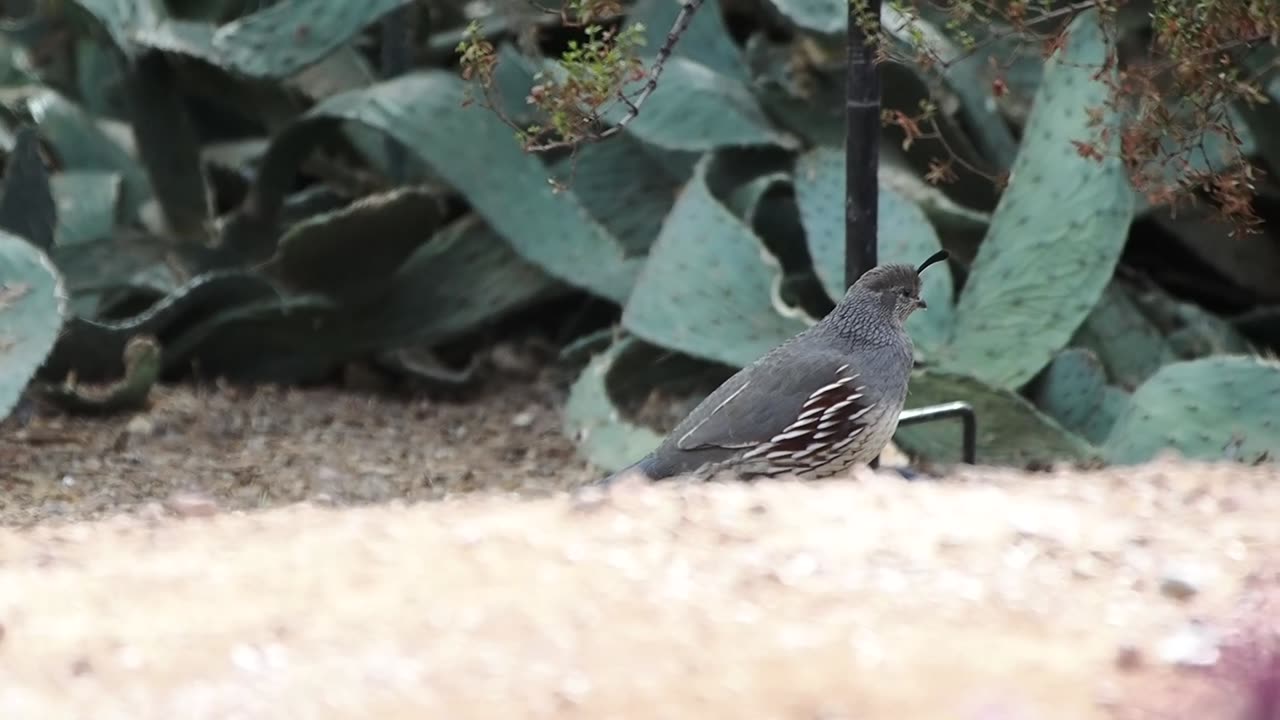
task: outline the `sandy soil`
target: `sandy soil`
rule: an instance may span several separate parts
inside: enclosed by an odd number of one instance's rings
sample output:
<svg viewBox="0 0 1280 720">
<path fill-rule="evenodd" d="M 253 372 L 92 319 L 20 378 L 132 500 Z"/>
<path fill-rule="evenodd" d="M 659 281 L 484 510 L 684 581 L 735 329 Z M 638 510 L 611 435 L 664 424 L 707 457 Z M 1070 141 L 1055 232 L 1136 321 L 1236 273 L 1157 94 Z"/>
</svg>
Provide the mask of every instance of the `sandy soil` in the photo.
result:
<svg viewBox="0 0 1280 720">
<path fill-rule="evenodd" d="M 465 402 L 382 398 L 333 390 L 257 391 L 162 389 L 150 411 L 131 418 L 77 421 L 49 415 L 0 427 L 0 715 L 2 718 L 982 718 L 1259 718 L 1235 707 L 1248 698 L 1234 640 L 1276 631 L 1276 614 L 1265 610 L 1280 542 L 1280 470 L 1163 462 L 1124 471 L 1025 474 L 988 468 L 967 469 L 936 483 L 905 483 L 890 473 L 862 472 L 828 483 L 622 485 L 608 493 L 566 492 L 595 476 L 558 432 L 557 393 L 547 382 L 501 382 Z"/>
</svg>

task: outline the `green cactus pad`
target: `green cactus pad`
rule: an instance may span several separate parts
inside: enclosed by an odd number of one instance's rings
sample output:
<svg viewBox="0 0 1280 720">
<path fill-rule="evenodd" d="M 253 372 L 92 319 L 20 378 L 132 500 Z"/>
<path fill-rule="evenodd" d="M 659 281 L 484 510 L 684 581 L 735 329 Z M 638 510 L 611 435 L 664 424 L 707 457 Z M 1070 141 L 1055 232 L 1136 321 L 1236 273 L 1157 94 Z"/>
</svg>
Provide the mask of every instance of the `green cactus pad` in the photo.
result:
<svg viewBox="0 0 1280 720">
<path fill-rule="evenodd" d="M 766 31 L 758 30 L 748 38 L 744 48 L 745 66 L 752 77 L 751 85 L 762 106 L 778 124 L 805 141 L 806 146 L 842 144 L 846 135 L 845 118 L 845 90 L 843 74 L 794 62 L 798 42 L 807 44 L 811 36 L 789 42 L 774 41 Z M 839 61 L 843 64 L 843 52 Z"/>
<path fill-rule="evenodd" d="M 935 228 L 942 233 L 952 231 L 985 233 L 990 225 L 992 215 L 957 204 L 937 187 L 926 182 L 907 166 L 904 160 L 892 153 L 883 151 L 877 177 L 881 186 L 895 192 L 921 209 Z"/>
<path fill-rule="evenodd" d="M 705 0 L 674 47 L 672 56 L 687 58 L 737 82 L 747 82 L 748 78 L 742 55 L 724 23 L 722 2 L 718 0 Z M 652 57 L 667 39 L 682 5 L 681 0 L 638 0 L 628 11 L 626 27 L 643 24 L 645 41 L 644 52 Z"/>
<path fill-rule="evenodd" d="M 140 206 L 152 198 L 151 184 L 146 172 L 132 154 L 104 132 L 86 112 L 53 90 L 43 90 L 32 95 L 26 102 L 27 109 L 45 139 L 54 147 L 65 170 L 88 170 L 118 172 L 122 177 L 122 219 L 128 221 L 136 219 Z"/>
<path fill-rule="evenodd" d="M 567 288 L 515 252 L 508 243 L 476 215 L 468 214 L 452 222 L 414 252 L 384 284 L 385 290 L 356 313 L 356 323 L 361 329 L 361 346 L 381 350 L 414 344 L 429 345 L 447 341 L 491 322 L 510 312 L 565 292 Z"/>
<path fill-rule="evenodd" d="M 41 379 L 60 382 L 73 370 L 79 379 L 88 382 L 107 382 L 126 373 L 122 361 L 125 345 L 132 337 L 142 334 L 164 339 L 225 309 L 277 297 L 279 290 L 258 273 L 240 271 L 219 271 L 193 278 L 142 312 L 124 319 L 92 320 L 77 316 L 71 318 L 40 373 Z"/>
<path fill-rule="evenodd" d="M 122 175 L 118 172 L 81 170 L 58 173 L 50 179 L 57 212 L 57 226 L 55 232 L 55 244 L 60 247 L 69 248 L 109 237 L 119 221 L 122 186 Z"/>
<path fill-rule="evenodd" d="M 183 281 L 182 270 L 170 261 L 175 247 L 167 239 L 118 228 L 114 233 L 71 245 L 56 245 L 51 255 L 66 283 L 72 312 L 77 316 L 92 319 L 109 310 L 116 299 L 127 296 L 132 303 L 145 302 L 147 298 L 157 299 L 174 291 Z"/>
<path fill-rule="evenodd" d="M 346 0 L 283 0 L 270 6 L 220 27 L 213 37 L 213 45 L 222 57 L 222 65 L 242 75 L 256 79 L 280 79 L 295 73 L 327 56 L 384 15 L 407 4 L 410 0 L 363 0 L 357 3 Z"/>
<path fill-rule="evenodd" d="M 796 198 L 816 272 L 831 299 L 837 302 L 845 293 L 844 275 L 845 227 L 845 159 L 843 148 L 819 147 L 801 156 L 796 162 L 795 179 Z M 922 210 L 888 187 L 881 186 L 878 201 L 879 230 L 878 251 L 880 264 L 905 263 L 915 266 L 942 248 L 940 240 Z M 954 292 L 950 270 L 944 263 L 930 267 L 922 276 L 922 296 L 930 306 L 907 320 L 906 327 L 923 356 L 930 357 L 947 341 L 953 319 L 952 297 Z"/>
<path fill-rule="evenodd" d="M 320 293 L 347 300 L 366 298 L 383 290 L 388 279 L 418 247 L 427 242 L 442 220 L 444 209 L 440 198 L 423 188 L 401 188 L 364 198 L 336 211 L 315 215 L 292 226 L 280 240 L 276 258 L 262 268 L 296 291 Z"/>
<path fill-rule="evenodd" d="M 563 429 L 566 436 L 574 440 L 577 451 L 593 464 L 607 472 L 613 472 L 637 460 L 656 446 L 661 440 L 661 435 L 649 428 L 626 419 L 616 405 L 609 392 L 610 380 L 619 358 L 642 348 L 643 344 L 633 338 L 625 338 L 594 357 L 571 386 L 563 415 Z"/>
<path fill-rule="evenodd" d="M 1280 457 L 1280 364 L 1259 357 L 1238 355 L 1212 357 L 1174 363 L 1161 368 L 1134 392 L 1127 410 L 1118 418 L 1105 446 L 1107 461 L 1118 464 L 1135 464 L 1149 460 L 1162 449 L 1175 449 L 1186 457 L 1201 460 L 1235 459 L 1248 462 L 1267 459 L 1275 463 Z"/>
<path fill-rule="evenodd" d="M 989 385 L 976 378 L 934 369 L 926 368 L 913 371 L 906 408 L 913 409 L 946 402 L 963 401 L 972 405 L 978 419 L 976 457 L 978 464 L 1023 466 L 1044 464 L 1056 461 L 1090 461 L 1098 455 L 1086 442 L 1040 411 L 1022 396 L 1006 389 Z M 900 428 L 895 435 L 895 443 L 910 455 L 936 462 L 959 462 L 962 458 L 961 425 L 959 419 L 947 422 L 940 421 Z"/>
<path fill-rule="evenodd" d="M 471 202 L 472 207 L 524 257 L 556 278 L 618 303 L 625 300 L 641 261 L 625 257 L 623 246 L 598 223 L 571 191 L 557 193 L 548 183 L 549 172 L 537 157 L 523 152 L 508 127 L 486 111 L 463 107 L 463 83 L 455 74 L 433 70 L 412 73 L 362 90 L 339 94 L 326 99 L 274 140 L 251 191 L 251 211 L 241 216 L 249 225 L 274 227 L 274 217 L 292 176 L 306 150 L 325 136 L 324 126 L 339 120 L 355 121 L 390 135 L 410 150 Z M 272 234 L 250 233 L 249 245 Z"/>
<path fill-rule="evenodd" d="M 163 6 L 156 0 L 73 0 L 72 4 L 78 7 L 95 20 L 103 29 L 115 45 L 125 55 L 131 58 L 136 46 L 133 41 L 134 36 L 140 28 L 155 27 L 164 16 Z"/>
<path fill-rule="evenodd" d="M 625 327 L 646 341 L 700 358 L 736 366 L 747 364 L 807 326 L 805 321 L 779 313 L 776 298 L 782 275 L 774 260 L 765 251 L 761 239 L 712 195 L 704 179 L 711 156 L 707 156 L 696 168 L 694 176 L 684 185 L 653 246 L 626 305 L 622 320 Z"/>
<path fill-rule="evenodd" d="M 1100 300 L 1073 337 L 1072 344 L 1090 349 L 1103 364 L 1111 381 L 1123 388 L 1132 390 L 1163 365 L 1177 359 L 1173 349 L 1157 326 L 1151 321 L 1132 297 L 1130 290 L 1113 280 L 1105 289 Z"/>
<path fill-rule="evenodd" d="M 1116 113 L 1106 107 L 1110 95 L 1105 80 L 1093 77 L 1108 61 L 1109 47 L 1095 10 L 1080 14 L 1069 26 L 1064 44 L 1048 61 L 1009 184 L 997 207 L 989 231 L 976 256 L 964 290 L 957 303 L 954 331 L 945 353 L 946 367 L 971 374 L 995 386 L 1016 389 L 1037 374 L 1067 342 L 1100 298 L 1124 246 L 1132 211 L 1132 194 L 1126 191 L 1127 175 L 1117 151 L 1119 139 Z M 1102 161 L 1082 156 L 1073 141 L 1093 142 L 1103 128 L 1109 130 L 1110 143 L 1097 142 Z M 1102 117 L 1098 124 L 1091 117 L 1096 109 Z"/>
<path fill-rule="evenodd" d="M 1096 446 L 1102 446 L 1110 435 L 1119 417 L 1128 410 L 1131 394 L 1113 385 L 1106 385 L 1101 400 L 1094 413 L 1080 430 L 1080 434 Z"/>
<path fill-rule="evenodd" d="M 765 196 L 777 186 L 792 185 L 792 179 L 789 174 L 782 172 L 774 172 L 756 177 L 732 189 L 725 198 L 724 203 L 739 219 L 749 226 L 754 227 Z"/>
<path fill-rule="evenodd" d="M 605 142 L 595 143 L 580 148 L 575 156 L 565 158 L 553 166 L 555 177 L 566 184 L 589 213 L 621 243 L 629 256 L 645 255 L 658 234 L 663 219 L 673 206 L 679 186 L 688 177 L 675 175 L 646 150 L 643 144 L 626 132 Z"/>
<path fill-rule="evenodd" d="M 651 345 L 633 337 L 624 337 L 602 350 L 587 364 L 571 387 L 563 418 L 563 428 L 566 435 L 575 441 L 580 453 L 595 465 L 607 472 L 615 471 L 639 459 L 660 442 L 662 433 L 668 431 L 732 373 L 730 369 Z"/>
<path fill-rule="evenodd" d="M 50 184 L 50 180 L 40 154 L 38 134 L 31 125 L 23 125 L 15 135 L 13 148 L 6 165 L 0 197 L 0 229 L 24 238 L 38 248 L 47 252 L 53 244 L 57 222 L 57 210 Z"/>
<path fill-rule="evenodd" d="M 1228 321 L 1192 303 L 1181 301 L 1156 286 L 1142 292 L 1135 293 L 1134 299 L 1148 317 L 1166 334 L 1169 346 L 1176 357 L 1183 360 L 1217 354 L 1244 354 L 1252 351 L 1250 344 Z"/>
<path fill-rule="evenodd" d="M 358 330 L 343 322 L 338 306 L 322 296 L 277 296 L 241 304 L 224 306 L 197 324 L 186 323 L 166 346 L 163 367 L 164 372 L 195 367 L 201 373 L 235 382 L 258 383 L 266 382 L 289 383 L 315 382 L 324 379 L 342 362 L 355 356 L 359 348 L 355 340 Z"/>
<path fill-rule="evenodd" d="M 5 368 L 0 374 L 0 419 L 7 417 L 18 401 L 23 391 L 53 348 L 63 324 L 65 304 L 61 277 L 46 254 L 22 238 L 0 230 L 0 367 Z"/>
<path fill-rule="evenodd" d="M 1036 405 L 1068 430 L 1078 434 L 1096 445 L 1104 442 L 1117 415 L 1117 411 L 1127 400 L 1127 394 L 1107 384 L 1106 372 L 1101 362 L 1093 352 L 1084 348 L 1069 347 L 1060 352 L 1043 372 L 1035 384 L 1033 398 Z"/>
<path fill-rule="evenodd" d="M 168 57 L 153 51 L 140 56 L 130 65 L 126 82 L 131 107 L 133 135 L 139 157 L 148 174 L 151 186 L 169 230 L 181 241 L 203 247 L 211 237 L 213 217 L 215 213 L 213 196 L 201 157 L 200 140 L 184 101 L 178 93 L 178 79 Z"/>
<path fill-rule="evenodd" d="M 772 0 L 775 7 L 792 23 L 799 28 L 823 34 L 831 35 L 844 32 L 847 27 L 847 18 L 849 10 L 848 0 Z"/>
<path fill-rule="evenodd" d="M 42 398 L 55 404 L 65 411 L 86 414 L 104 414 L 141 409 L 145 406 L 151 390 L 160 377 L 162 352 L 158 342 L 149 336 L 141 335 L 131 338 L 126 344 L 122 361 L 125 369 L 124 376 L 115 381 L 98 385 L 88 385 L 68 379 L 58 384 L 44 384 L 36 386 Z"/>
<path fill-rule="evenodd" d="M 628 132 L 647 143 L 663 149 L 700 152 L 726 147 L 771 146 L 794 149 L 800 145 L 798 139 L 775 128 L 746 84 L 684 57 L 674 56 L 667 60 L 658 86 L 640 108 L 638 115 L 627 126 Z M 624 103 L 613 103 L 602 114 L 603 119 L 611 123 L 619 122 L 630 111 Z M 625 85 L 623 91 L 630 97 L 641 89 L 643 81 Z M 559 68 L 550 68 L 558 76 L 563 73 Z"/>
</svg>

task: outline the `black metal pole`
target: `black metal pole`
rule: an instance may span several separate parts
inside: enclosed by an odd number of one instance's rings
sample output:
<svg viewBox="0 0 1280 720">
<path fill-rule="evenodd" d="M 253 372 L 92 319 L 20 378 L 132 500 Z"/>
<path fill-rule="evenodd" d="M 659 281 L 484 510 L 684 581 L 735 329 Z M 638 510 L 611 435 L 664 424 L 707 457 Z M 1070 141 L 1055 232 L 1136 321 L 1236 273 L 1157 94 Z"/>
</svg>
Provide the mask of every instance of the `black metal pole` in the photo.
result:
<svg viewBox="0 0 1280 720">
<path fill-rule="evenodd" d="M 846 287 L 851 286 L 867 270 L 878 264 L 878 176 L 882 82 L 876 59 L 880 32 L 881 0 L 849 0 L 847 38 L 846 97 L 846 209 L 845 276 Z M 976 419 L 974 411 L 967 403 L 953 402 L 904 411 L 898 425 L 905 426 L 958 417 L 962 423 L 963 461 L 972 465 L 976 460 Z M 879 456 L 869 463 L 872 468 L 879 467 Z"/>
<path fill-rule="evenodd" d="M 878 29 L 882 0 L 850 0 L 848 10 L 846 92 L 846 199 L 845 277 L 846 286 L 851 286 L 861 274 L 878 264 L 878 172 L 880 133 L 881 74 L 876 64 L 876 38 L 870 38 L 859 21 L 860 16 L 874 19 Z"/>
</svg>

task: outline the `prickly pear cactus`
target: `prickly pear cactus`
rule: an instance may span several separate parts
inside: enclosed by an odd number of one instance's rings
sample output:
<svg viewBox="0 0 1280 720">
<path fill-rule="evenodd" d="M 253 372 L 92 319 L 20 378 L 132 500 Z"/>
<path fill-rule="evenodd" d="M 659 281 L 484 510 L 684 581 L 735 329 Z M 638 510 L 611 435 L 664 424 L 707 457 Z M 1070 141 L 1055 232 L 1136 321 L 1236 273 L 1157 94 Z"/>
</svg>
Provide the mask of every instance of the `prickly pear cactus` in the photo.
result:
<svg viewBox="0 0 1280 720">
<path fill-rule="evenodd" d="M 1125 241 L 1131 217 L 1133 199 L 1118 151 L 1118 116 L 1109 106 L 1108 78 L 1115 81 L 1114 63 L 1108 64 L 1111 46 L 1099 23 L 1097 11 L 1081 12 L 1068 28 L 1067 38 L 1048 62 L 1011 176 L 1010 184 L 1001 197 L 989 231 L 976 256 L 963 292 L 957 303 L 953 336 L 946 351 L 946 367 L 968 373 L 997 387 L 1018 388 L 1038 373 L 1067 342 L 1098 300 L 1111 276 Z M 1091 157 L 1077 143 L 1089 144 L 1102 158 Z"/>
<path fill-rule="evenodd" d="M 318 61 L 352 39 L 355 35 L 387 13 L 407 4 L 411 0 L 363 0 L 357 3 L 346 0 L 284 0 L 220 27 L 213 37 L 213 45 L 220 53 L 225 67 L 243 75 L 257 79 L 279 79 L 289 76 Z"/>
<path fill-rule="evenodd" d="M 673 50 L 673 56 L 688 58 L 739 82 L 750 81 L 742 55 L 724 23 L 723 0 L 707 0 L 693 17 Z M 627 26 L 642 25 L 645 44 L 642 52 L 652 56 L 663 44 L 683 4 L 675 0 L 638 0 L 627 13 Z"/>
<path fill-rule="evenodd" d="M 84 414 L 105 414 L 140 409 L 145 406 L 151 390 L 159 378 L 161 369 L 161 349 L 158 342 L 150 336 L 140 335 L 132 338 L 126 344 L 123 357 L 125 372 L 123 377 L 113 382 L 91 385 L 75 382 L 69 377 L 60 384 L 36 385 L 38 392 L 44 399 L 57 405 L 66 411 Z"/>
<path fill-rule="evenodd" d="M 1081 435 L 1091 442 L 1100 444 L 1104 442 L 1117 415 L 1117 403 L 1122 403 L 1128 398 L 1125 393 L 1107 385 L 1106 373 L 1100 361 L 1092 351 L 1084 348 L 1067 348 L 1058 354 L 1042 374 L 1036 384 L 1033 395 L 1034 401 L 1039 408 L 1054 418 L 1067 429 Z"/>
<path fill-rule="evenodd" d="M 1145 462 L 1163 449 L 1174 449 L 1189 458 L 1204 460 L 1234 459 L 1247 462 L 1280 460 L 1280 362 L 1246 354 L 1203 358 L 1170 364 L 1156 372 L 1133 393 L 1128 409 L 1119 417 L 1105 445 L 1106 460 L 1116 464 L 1133 464 Z"/>
<path fill-rule="evenodd" d="M 704 179 L 712 156 L 707 156 L 682 190 L 653 245 L 624 310 L 622 322 L 627 329 L 649 342 L 703 359 L 743 367 L 808 325 L 800 316 L 788 316 L 780 297 L 782 270 L 765 250 L 762 240 L 712 195 Z"/>
<path fill-rule="evenodd" d="M 688 58 L 676 56 L 665 62 L 661 81 L 645 104 L 644 109 L 627 127 L 628 132 L 652 145 L 669 150 L 699 152 L 728 147 L 757 146 L 775 146 L 795 150 L 800 144 L 796 137 L 776 129 L 747 84 L 717 72 Z M 614 103 L 601 116 L 610 123 L 617 123 L 629 111 L 623 103 Z M 625 86 L 623 93 L 634 93 L 642 84 L 638 82 Z"/>
<path fill-rule="evenodd" d="M 558 193 L 547 183 L 548 170 L 537 157 L 523 152 L 507 127 L 490 114 L 463 107 L 463 83 L 456 73 L 430 70 L 417 72 L 363 89 L 332 96 L 316 106 L 273 141 L 273 152 L 269 152 L 260 176 L 281 175 L 281 167 L 272 167 L 274 157 L 285 157 L 301 135 L 311 132 L 316 124 L 338 120 L 354 121 L 383 132 L 410 149 L 447 183 L 468 199 L 472 206 L 523 257 L 559 279 L 619 303 L 626 299 L 642 259 L 628 258 L 620 242 L 589 214 L 572 190 Z"/>
<path fill-rule="evenodd" d="M 1133 389 L 1162 366 L 1177 359 L 1173 347 L 1134 299 L 1132 293 L 1123 285 L 1114 281 L 1108 285 L 1099 301 L 1073 336 L 1071 343 L 1091 350 L 1100 360 L 1112 382 L 1126 389 Z"/>
<path fill-rule="evenodd" d="M 624 418 L 610 395 L 609 380 L 619 357 L 641 344 L 637 341 L 627 337 L 595 356 L 583 370 L 571 387 L 564 413 L 564 433 L 574 440 L 578 450 L 588 461 L 607 472 L 613 472 L 640 458 L 661 441 L 661 436 L 653 430 Z"/>
<path fill-rule="evenodd" d="M 265 269 L 299 292 L 316 292 L 351 300 L 368 298 L 384 289 L 388 279 L 416 249 L 427 241 L 443 216 L 443 200 L 420 188 L 408 187 L 368 196 L 336 211 L 316 214 L 294 225 L 281 236 L 276 257 Z"/>
<path fill-rule="evenodd" d="M 1060 461 L 1090 461 L 1098 455 L 1088 443 L 1039 410 L 1022 396 L 1009 390 L 990 386 L 969 376 L 928 368 L 913 371 L 910 382 L 907 409 L 955 401 L 969 402 L 978 418 L 976 452 L 978 464 L 1025 466 Z M 959 420 L 900 427 L 893 440 L 909 455 L 937 462 L 958 462 L 962 459 L 961 425 Z"/>
<path fill-rule="evenodd" d="M 14 146 L 5 169 L 3 188 L 0 192 L 0 228 L 23 238 L 42 250 L 48 251 L 53 244 L 57 218 L 57 212 L 48 174 L 40 157 L 38 133 L 31 125 L 24 125 L 15 133 Z"/>
<path fill-rule="evenodd" d="M 0 420 L 8 416 L 26 387 L 53 347 L 62 325 L 65 308 L 64 290 L 61 277 L 47 256 L 39 249 L 20 237 L 0 230 L 0 369 Z"/>
</svg>

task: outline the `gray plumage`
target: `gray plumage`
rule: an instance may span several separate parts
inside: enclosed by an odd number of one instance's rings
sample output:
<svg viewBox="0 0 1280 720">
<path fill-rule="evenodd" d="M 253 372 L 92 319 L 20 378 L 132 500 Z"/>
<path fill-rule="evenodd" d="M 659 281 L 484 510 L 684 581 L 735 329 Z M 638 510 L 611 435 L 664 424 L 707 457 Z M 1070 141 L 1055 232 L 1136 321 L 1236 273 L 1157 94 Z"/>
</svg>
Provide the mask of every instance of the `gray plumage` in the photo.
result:
<svg viewBox="0 0 1280 720">
<path fill-rule="evenodd" d="M 703 479 L 727 469 L 746 479 L 791 473 L 803 478 L 820 478 L 839 473 L 855 463 L 868 463 L 879 454 L 895 433 L 906 396 L 913 355 L 913 344 L 903 325 L 912 312 L 927 305 L 920 298 L 920 272 L 948 256 L 941 250 L 916 268 L 901 264 L 878 265 L 863 274 L 828 315 L 741 370 L 710 394 L 644 458 L 605 479 L 606 483 L 633 471 L 655 480 L 684 474 Z"/>
</svg>

